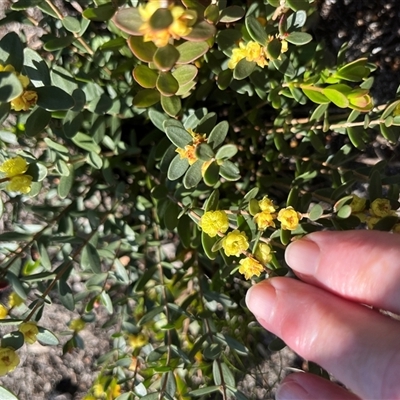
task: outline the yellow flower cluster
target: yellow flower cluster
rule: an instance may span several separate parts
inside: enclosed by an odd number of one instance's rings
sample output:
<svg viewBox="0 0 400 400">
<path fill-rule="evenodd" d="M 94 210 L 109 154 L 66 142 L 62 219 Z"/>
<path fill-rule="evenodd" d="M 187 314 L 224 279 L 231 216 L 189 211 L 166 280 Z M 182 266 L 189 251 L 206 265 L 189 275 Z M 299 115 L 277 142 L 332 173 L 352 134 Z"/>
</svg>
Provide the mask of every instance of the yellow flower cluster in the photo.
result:
<svg viewBox="0 0 400 400">
<path fill-rule="evenodd" d="M 245 258 L 239 261 L 240 266 L 239 269 L 239 273 L 243 274 L 244 275 L 246 280 L 250 279 L 254 275 L 258 277 L 262 272 L 264 268 L 263 267 L 258 261 L 252 258 L 248 257 Z"/>
<path fill-rule="evenodd" d="M 19 356 L 18 355 L 15 350 L 11 347 L 6 347 L 4 348 L 0 348 L 0 376 L 3 376 L 12 371 L 17 367 L 20 362 Z"/>
<path fill-rule="evenodd" d="M 144 42 L 153 41 L 157 47 L 163 47 L 167 45 L 171 38 L 176 39 L 186 36 L 190 33 L 192 29 L 190 25 L 193 23 L 194 16 L 192 13 L 188 13 L 182 6 L 168 6 L 168 1 L 164 0 L 149 0 L 146 5 L 139 5 L 138 10 L 143 23 L 139 28 L 139 30 L 143 35 Z M 171 14 L 172 20 L 171 24 L 165 28 L 157 29 L 153 27 L 150 20 L 155 12 L 161 8 L 165 8 L 169 10 Z"/>
<path fill-rule="evenodd" d="M 9 159 L 4 162 L 0 165 L 0 170 L 5 176 L 5 177 L 9 182 L 7 186 L 8 191 L 25 193 L 29 193 L 31 189 L 32 179 L 31 175 L 24 175 L 28 168 L 28 165 L 25 159 L 19 156 L 16 157 Z"/>
<path fill-rule="evenodd" d="M 10 308 L 17 307 L 23 304 L 24 302 L 24 301 L 17 293 L 13 292 L 9 295 L 8 300 L 8 304 Z"/>
<path fill-rule="evenodd" d="M 4 319 L 6 318 L 8 314 L 8 310 L 4 305 L 0 304 L 0 319 Z"/>
<path fill-rule="evenodd" d="M 73 330 L 74 332 L 78 332 L 84 329 L 86 324 L 84 320 L 81 319 L 83 318 L 79 318 L 71 320 L 69 324 L 69 328 Z"/>
<path fill-rule="evenodd" d="M 288 230 L 294 230 L 298 227 L 300 219 L 302 218 L 301 214 L 294 210 L 293 207 L 287 207 L 285 208 L 280 210 L 278 214 L 277 218 L 281 223 L 281 229 Z"/>
<path fill-rule="evenodd" d="M 198 146 L 202 143 L 207 142 L 206 135 L 197 134 L 190 129 L 188 131 L 191 135 L 193 138 L 192 144 L 184 146 L 186 147 L 184 148 L 177 148 L 176 151 L 179 154 L 181 159 L 187 159 L 189 164 L 190 165 L 194 164 L 197 160 L 197 157 L 195 153 L 196 151 L 197 146 Z"/>
<path fill-rule="evenodd" d="M 259 67 L 263 68 L 268 65 L 268 55 L 266 47 L 261 46 L 258 42 L 250 41 L 245 44 L 241 41 L 238 48 L 234 48 L 230 59 L 228 63 L 228 69 L 234 69 L 239 62 L 243 59 L 245 59 L 250 62 L 255 62 Z M 288 49 L 288 45 L 286 41 L 282 39 L 281 44 L 282 44 L 281 53 L 285 53 Z M 273 39 L 271 36 L 271 40 Z"/>
<path fill-rule="evenodd" d="M 216 235 L 225 233 L 229 227 L 229 222 L 228 217 L 225 211 L 219 210 L 214 211 L 207 211 L 202 217 L 200 221 L 199 225 L 204 232 L 211 237 L 215 237 Z"/>
<path fill-rule="evenodd" d="M 25 342 L 29 344 L 32 344 L 36 342 L 36 337 L 39 332 L 38 328 L 36 323 L 32 322 L 24 322 L 26 323 L 22 323 L 19 327 L 19 331 L 23 334 Z"/>
<path fill-rule="evenodd" d="M 92 387 L 93 394 L 89 394 L 84 397 L 84 400 L 100 399 L 109 400 L 113 400 L 117 398 L 121 394 L 121 390 L 120 386 L 117 382 L 117 378 L 112 378 L 111 380 L 107 377 L 104 376 L 98 379 L 96 384 Z"/>
<path fill-rule="evenodd" d="M 389 199 L 378 198 L 371 202 L 370 206 L 368 210 L 366 210 L 366 199 L 358 197 L 357 195 L 353 195 L 353 198 L 350 206 L 352 210 L 352 214 L 358 217 L 360 221 L 367 224 L 368 229 L 373 229 L 376 224 L 381 220 L 379 219 L 389 216 L 397 216 L 396 210 L 393 210 Z M 396 224 L 392 229 L 394 233 L 400 232 L 400 224 Z"/>
<path fill-rule="evenodd" d="M 22 86 L 24 90 L 22 94 L 16 98 L 11 101 L 11 109 L 18 111 L 22 111 L 20 110 L 26 111 L 32 106 L 36 104 L 38 97 L 36 92 L 31 90 L 26 90 L 30 83 L 30 81 L 28 77 L 19 73 L 15 71 L 15 68 L 11 65 L 5 65 L 7 66 L 0 65 L 0 72 L 11 72 L 16 75 Z"/>
</svg>

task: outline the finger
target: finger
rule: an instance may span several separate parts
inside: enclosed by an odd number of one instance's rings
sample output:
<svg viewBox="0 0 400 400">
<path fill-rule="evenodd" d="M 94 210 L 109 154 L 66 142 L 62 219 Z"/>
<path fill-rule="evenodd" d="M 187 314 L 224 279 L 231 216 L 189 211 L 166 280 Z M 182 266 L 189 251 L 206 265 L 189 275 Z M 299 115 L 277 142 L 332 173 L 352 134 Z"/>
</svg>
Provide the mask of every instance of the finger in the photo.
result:
<svg viewBox="0 0 400 400">
<path fill-rule="evenodd" d="M 276 396 L 276 400 L 313 400 L 317 399 L 332 400 L 360 400 L 359 397 L 349 392 L 345 389 L 327 380 L 312 374 L 304 373 L 296 373 L 290 375 L 284 379 L 277 391 Z"/>
<path fill-rule="evenodd" d="M 343 299 L 313 286 L 288 278 L 272 278 L 252 287 L 248 292 L 246 300 L 248 306 L 263 327 L 280 337 L 296 352 L 306 359 L 316 362 L 331 373 L 361 398 L 384 399 L 400 398 L 400 381 L 398 377 L 398 369 L 400 365 L 400 323 L 366 307 Z"/>
<path fill-rule="evenodd" d="M 351 300 L 395 312 L 400 314 L 400 235 L 374 231 L 349 231 L 345 232 L 319 232 L 313 233 L 289 245 L 286 251 L 286 262 L 302 280 L 324 288 L 334 293 Z"/>
</svg>

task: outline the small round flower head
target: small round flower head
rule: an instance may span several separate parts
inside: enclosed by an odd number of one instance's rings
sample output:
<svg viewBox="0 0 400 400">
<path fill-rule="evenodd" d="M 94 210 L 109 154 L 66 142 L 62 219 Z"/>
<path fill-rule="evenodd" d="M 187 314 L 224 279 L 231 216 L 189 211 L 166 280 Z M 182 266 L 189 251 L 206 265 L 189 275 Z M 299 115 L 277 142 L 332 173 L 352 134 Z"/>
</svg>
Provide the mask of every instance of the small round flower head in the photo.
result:
<svg viewBox="0 0 400 400">
<path fill-rule="evenodd" d="M 5 375 L 9 372 L 13 371 L 18 365 L 20 361 L 19 357 L 15 350 L 11 347 L 7 347 L 3 348 L 0 348 L 0 376 L 4 376 Z"/>
<path fill-rule="evenodd" d="M 0 172 L 4 173 L 7 177 L 15 177 L 13 176 L 24 174 L 28 168 L 28 165 L 25 159 L 19 156 L 12 158 L 5 161 L 0 165 Z"/>
<path fill-rule="evenodd" d="M 224 233 L 228 230 L 229 226 L 229 222 L 228 217 L 225 211 L 219 210 L 214 211 L 207 211 L 202 217 L 199 224 L 202 230 L 211 237 L 215 237 L 219 233 Z"/>
<path fill-rule="evenodd" d="M 78 332 L 84 329 L 85 325 L 86 325 L 85 321 L 81 318 L 79 318 L 71 320 L 69 324 L 69 328 L 73 330 L 74 332 Z"/>
<path fill-rule="evenodd" d="M 352 208 L 352 213 L 357 213 L 362 212 L 365 208 L 366 200 L 365 198 L 361 198 L 356 195 L 353 195 L 353 198 L 350 204 L 351 210 Z"/>
<path fill-rule="evenodd" d="M 142 334 L 137 334 L 139 335 L 128 335 L 128 342 L 132 349 L 140 348 L 144 346 L 148 341 L 146 337 Z"/>
<path fill-rule="evenodd" d="M 12 100 L 10 104 L 11 104 L 11 109 L 15 110 L 16 111 L 26 111 L 28 110 L 37 103 L 38 97 L 37 93 L 34 91 L 30 90 L 26 90 L 18 97 Z"/>
<path fill-rule="evenodd" d="M 370 207 L 370 211 L 373 216 L 378 217 L 383 217 L 388 216 L 393 214 L 391 207 L 390 201 L 388 199 L 378 198 L 371 203 Z"/>
<path fill-rule="evenodd" d="M 269 227 L 275 227 L 275 223 L 274 220 L 275 214 L 271 214 L 270 212 L 266 211 L 262 211 L 254 216 L 254 220 L 257 225 L 259 230 L 264 230 Z"/>
<path fill-rule="evenodd" d="M 18 192 L 23 193 L 25 194 L 30 192 L 32 183 L 32 177 L 29 175 L 22 175 L 18 176 L 12 177 L 7 186 L 7 190 L 13 192 Z"/>
<path fill-rule="evenodd" d="M 4 319 L 6 318 L 8 314 L 8 310 L 7 309 L 4 305 L 0 304 L 0 319 Z"/>
<path fill-rule="evenodd" d="M 240 256 L 242 252 L 248 249 L 249 245 L 248 239 L 245 233 L 238 230 L 234 230 L 228 233 L 224 238 L 222 242 L 222 246 L 226 255 L 229 256 L 236 256 L 236 257 Z"/>
<path fill-rule="evenodd" d="M 31 344 L 35 343 L 37 339 L 36 338 L 36 337 L 39 332 L 37 325 L 33 322 L 27 322 L 20 324 L 19 329 L 19 331 L 24 335 L 24 339 L 26 343 Z"/>
<path fill-rule="evenodd" d="M 246 280 L 250 279 L 251 277 L 255 275 L 258 277 L 262 273 L 264 269 L 262 265 L 256 260 L 253 259 L 253 258 L 247 257 L 239 261 L 240 266 L 239 269 L 239 273 L 243 274 L 244 275 Z"/>
<path fill-rule="evenodd" d="M 272 259 L 271 248 L 268 244 L 260 242 L 257 246 L 254 256 L 264 265 L 268 264 Z"/>
<path fill-rule="evenodd" d="M 276 210 L 275 205 L 274 207 L 273 201 L 266 196 L 264 196 L 263 199 L 258 202 L 259 206 L 262 211 L 265 211 L 270 213 L 274 213 Z"/>
<path fill-rule="evenodd" d="M 293 209 L 293 207 L 289 206 L 279 211 L 277 219 L 281 222 L 281 228 L 285 230 L 294 230 L 298 227 L 301 216 L 298 212 Z"/>
</svg>

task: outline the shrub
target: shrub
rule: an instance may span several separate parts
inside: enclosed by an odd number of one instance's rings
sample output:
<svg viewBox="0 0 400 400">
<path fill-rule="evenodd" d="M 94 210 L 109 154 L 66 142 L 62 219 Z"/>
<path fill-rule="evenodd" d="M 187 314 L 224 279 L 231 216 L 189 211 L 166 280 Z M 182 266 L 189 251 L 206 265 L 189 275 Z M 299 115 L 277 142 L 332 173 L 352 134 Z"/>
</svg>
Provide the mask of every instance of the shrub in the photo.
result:
<svg viewBox="0 0 400 400">
<path fill-rule="evenodd" d="M 261 360 L 256 348 L 261 333 L 242 302 L 248 286 L 268 276 L 288 274 L 283 255 L 287 244 L 299 236 L 318 230 L 374 229 L 400 232 L 398 215 L 399 179 L 386 159 L 372 165 L 363 162 L 377 136 L 390 150 L 399 142 L 400 100 L 375 106 L 370 94 L 375 66 L 364 57 L 347 63 L 344 46 L 334 58 L 312 35 L 311 25 L 317 8 L 312 0 L 254 1 L 245 7 L 241 1 L 151 0 L 82 0 L 59 9 L 52 0 L 17 0 L 3 22 L 21 21 L 43 27 L 43 48 L 33 50 L 16 33 L 7 33 L 0 41 L 0 119 L 4 126 L 0 133 L 1 211 L 6 229 L 0 234 L 1 282 L 12 289 L 8 303 L 1 306 L 1 324 L 12 328 L 1 338 L 1 375 L 13 370 L 19 362 L 18 348 L 37 340 L 44 345 L 58 345 L 58 339 L 49 326 L 41 326 L 42 311 L 57 298 L 67 310 L 78 310 L 81 318 L 71 321 L 65 352 L 83 345 L 78 333 L 97 318 L 99 309 L 105 309 L 109 316 L 104 328 L 113 326 L 112 349 L 98 360 L 103 369 L 86 399 L 185 399 L 196 397 L 247 398 L 236 387 L 236 380 Z M 28 5 L 40 10 L 40 22 L 26 16 Z M 78 277 L 84 284 L 84 291 L 74 292 L 70 279 Z"/>
</svg>

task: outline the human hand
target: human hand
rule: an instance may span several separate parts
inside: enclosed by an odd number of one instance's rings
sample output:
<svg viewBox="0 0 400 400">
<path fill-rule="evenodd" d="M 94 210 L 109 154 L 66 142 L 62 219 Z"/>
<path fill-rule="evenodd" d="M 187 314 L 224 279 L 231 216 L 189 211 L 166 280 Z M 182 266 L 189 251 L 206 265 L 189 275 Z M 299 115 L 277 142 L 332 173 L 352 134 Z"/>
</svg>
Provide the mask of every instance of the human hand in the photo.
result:
<svg viewBox="0 0 400 400">
<path fill-rule="evenodd" d="M 400 314 L 400 235 L 374 231 L 348 231 L 344 232 L 316 232 L 290 244 L 286 251 L 286 261 L 301 280 L 278 277 L 266 280 L 249 289 L 246 298 L 247 305 L 262 326 L 284 340 L 286 344 L 301 356 L 320 365 L 352 391 L 350 392 L 320 377 L 305 373 L 292 374 L 285 379 L 278 390 L 276 398 L 280 400 L 297 399 L 396 399 L 400 398 L 400 321 L 394 320 L 363 304 Z"/>
</svg>

